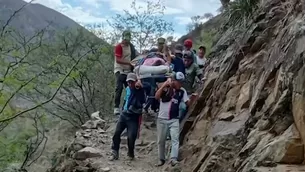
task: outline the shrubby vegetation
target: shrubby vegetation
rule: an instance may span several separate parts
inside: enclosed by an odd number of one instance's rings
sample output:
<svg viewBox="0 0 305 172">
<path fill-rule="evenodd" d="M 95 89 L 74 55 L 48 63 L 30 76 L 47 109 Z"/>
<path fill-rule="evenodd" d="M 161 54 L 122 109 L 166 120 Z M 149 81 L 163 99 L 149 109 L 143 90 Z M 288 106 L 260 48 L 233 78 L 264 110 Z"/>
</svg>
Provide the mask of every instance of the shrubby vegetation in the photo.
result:
<svg viewBox="0 0 305 172">
<path fill-rule="evenodd" d="M 47 138 L 45 135 L 47 125 L 51 124 L 56 119 L 66 120 L 77 127 L 84 123 L 94 111 L 100 110 L 103 115 L 111 114 L 112 100 L 111 102 L 113 81 L 112 68 L 113 61 L 112 54 L 112 47 L 104 42 L 88 31 L 81 28 L 72 30 L 56 31 L 56 37 L 52 38 L 48 36 L 51 31 L 47 27 L 32 35 L 24 35 L 10 27 L 7 21 L 0 31 L 0 139 L 0 169 L 4 169 L 11 163 L 21 163 L 21 169 L 25 169 L 33 163 L 41 154 L 44 149 L 39 148 L 46 144 Z"/>
<path fill-rule="evenodd" d="M 253 13 L 258 7 L 259 0 L 236 0 L 227 4 L 224 10 L 224 15 L 228 16 L 227 21 L 227 23 L 231 26 L 235 26 L 241 24 L 246 24 L 248 20 L 250 20 Z"/>
<path fill-rule="evenodd" d="M 33 35 L 23 35 L 9 25 L 15 16 L 24 6 L 15 12 L 8 21 L 4 21 L 5 25 L 0 28 L 0 134 L 0 158 L 0 169 L 4 169 L 14 163 L 20 164 L 17 168 L 25 170 L 41 156 L 49 139 L 46 135 L 49 129 L 55 126 L 61 120 L 67 121 L 73 126 L 78 127 L 89 119 L 91 112 L 100 111 L 104 118 L 112 114 L 114 85 L 113 70 L 113 44 L 120 41 L 120 32 L 124 29 L 130 29 L 133 34 L 133 41 L 138 47 L 140 51 L 154 45 L 157 37 L 173 31 L 172 24 L 163 20 L 163 14 L 165 7 L 159 3 L 147 2 L 146 8 L 137 6 L 135 0 L 131 5 L 131 11 L 125 11 L 125 15 L 117 15 L 109 22 L 115 31 L 108 37 L 97 28 L 91 28 L 91 33 L 81 27 L 64 30 L 50 30 L 47 25 L 44 29 L 39 30 Z M 108 40 L 111 45 L 102 40 Z"/>
</svg>

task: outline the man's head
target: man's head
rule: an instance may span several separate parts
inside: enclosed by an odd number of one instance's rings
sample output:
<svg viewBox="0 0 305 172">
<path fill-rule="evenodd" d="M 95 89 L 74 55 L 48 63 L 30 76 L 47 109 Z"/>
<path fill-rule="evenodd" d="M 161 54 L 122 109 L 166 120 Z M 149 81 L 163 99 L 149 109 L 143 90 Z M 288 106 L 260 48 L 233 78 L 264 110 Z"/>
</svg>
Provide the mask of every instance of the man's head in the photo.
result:
<svg viewBox="0 0 305 172">
<path fill-rule="evenodd" d="M 183 73 L 181 72 L 176 72 L 175 74 L 174 72 L 173 79 L 171 85 L 172 88 L 176 89 L 180 89 L 182 85 L 183 80 L 184 82 L 185 77 Z"/>
<path fill-rule="evenodd" d="M 180 44 L 176 44 L 175 47 L 174 52 L 176 57 L 177 56 L 182 56 L 183 48 L 184 47 Z"/>
<path fill-rule="evenodd" d="M 193 60 L 192 52 L 190 51 L 184 51 L 183 55 L 183 59 L 185 67 L 188 67 L 192 65 L 194 58 Z"/>
<path fill-rule="evenodd" d="M 128 44 L 130 43 L 131 39 L 131 32 L 127 30 L 122 33 L 122 37 L 123 43 Z"/>
<path fill-rule="evenodd" d="M 192 40 L 190 39 L 188 39 L 184 41 L 184 46 L 186 50 L 190 50 L 192 47 Z"/>
<path fill-rule="evenodd" d="M 202 46 L 199 47 L 199 49 L 198 56 L 202 58 L 205 56 L 206 51 L 206 47 L 202 45 Z"/>
<path fill-rule="evenodd" d="M 157 43 L 158 51 L 163 52 L 163 50 L 166 40 L 167 39 L 161 37 L 157 39 Z"/>
<path fill-rule="evenodd" d="M 129 87 L 131 88 L 135 88 L 135 84 L 137 80 L 137 77 L 135 73 L 129 73 L 127 76 L 126 82 L 127 82 Z"/>
</svg>

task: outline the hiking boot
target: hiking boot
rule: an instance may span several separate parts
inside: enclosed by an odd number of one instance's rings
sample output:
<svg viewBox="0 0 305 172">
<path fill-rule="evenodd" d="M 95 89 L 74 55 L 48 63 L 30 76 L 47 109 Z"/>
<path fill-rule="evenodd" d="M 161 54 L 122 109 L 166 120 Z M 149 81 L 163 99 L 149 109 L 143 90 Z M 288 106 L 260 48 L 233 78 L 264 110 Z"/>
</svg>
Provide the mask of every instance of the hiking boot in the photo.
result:
<svg viewBox="0 0 305 172">
<path fill-rule="evenodd" d="M 171 165 L 173 166 L 175 166 L 180 163 L 176 160 L 178 159 L 171 159 Z"/>
<path fill-rule="evenodd" d="M 118 108 L 114 108 L 114 113 L 115 115 L 119 115 L 120 113 L 120 109 Z"/>
<path fill-rule="evenodd" d="M 110 161 L 118 160 L 118 152 L 116 151 L 112 151 L 112 152 L 109 158 Z"/>
<path fill-rule="evenodd" d="M 164 165 L 165 164 L 165 160 L 159 160 L 157 164 L 154 165 L 157 167 L 159 167 Z"/>
<path fill-rule="evenodd" d="M 131 161 L 135 159 L 135 156 L 130 156 L 128 155 L 127 157 L 129 161 Z"/>
<path fill-rule="evenodd" d="M 127 154 L 128 160 L 134 160 L 135 156 L 133 153 L 129 153 Z"/>
</svg>

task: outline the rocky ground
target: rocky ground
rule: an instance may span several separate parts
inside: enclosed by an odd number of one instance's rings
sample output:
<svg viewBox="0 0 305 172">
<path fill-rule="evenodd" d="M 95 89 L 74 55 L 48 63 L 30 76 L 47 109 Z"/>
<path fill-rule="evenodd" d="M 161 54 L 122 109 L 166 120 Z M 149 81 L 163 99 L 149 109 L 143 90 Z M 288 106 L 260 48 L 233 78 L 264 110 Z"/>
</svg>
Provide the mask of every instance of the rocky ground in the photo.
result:
<svg viewBox="0 0 305 172">
<path fill-rule="evenodd" d="M 126 136 L 122 136 L 120 155 L 119 161 L 110 161 L 108 160 L 111 150 L 110 148 L 112 135 L 115 128 L 115 123 L 106 124 L 105 120 L 99 119 L 91 120 L 82 126 L 82 129 L 76 132 L 74 141 L 64 150 L 60 158 L 58 158 L 53 168 L 48 171 L 53 172 L 109 172 L 107 171 L 116 172 L 158 172 L 178 169 L 181 167 L 170 168 L 168 164 L 163 167 L 158 168 L 154 166 L 157 161 L 156 129 L 154 117 L 145 118 L 141 126 L 140 136 L 136 143 L 136 156 L 135 160 L 131 161 L 127 159 L 127 140 Z"/>
</svg>

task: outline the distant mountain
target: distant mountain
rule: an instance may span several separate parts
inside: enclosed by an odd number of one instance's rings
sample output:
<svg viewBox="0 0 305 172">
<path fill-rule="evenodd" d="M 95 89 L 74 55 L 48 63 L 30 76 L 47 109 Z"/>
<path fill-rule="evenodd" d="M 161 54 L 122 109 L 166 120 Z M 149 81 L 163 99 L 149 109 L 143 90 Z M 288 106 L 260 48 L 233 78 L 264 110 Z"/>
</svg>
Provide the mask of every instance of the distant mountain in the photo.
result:
<svg viewBox="0 0 305 172">
<path fill-rule="evenodd" d="M 49 33 L 48 31 L 49 36 L 53 36 L 54 32 L 49 32 L 52 30 L 60 31 L 66 29 L 74 29 L 83 28 L 83 27 L 68 17 L 54 10 L 44 6 L 40 4 L 28 4 L 19 12 L 16 15 L 10 23 L 9 26 L 27 35 L 32 35 L 36 32 L 48 26 Z M 19 9 L 27 3 L 27 2 L 20 0 L 0 0 L 0 26 L 3 26 L 13 13 Z"/>
</svg>

